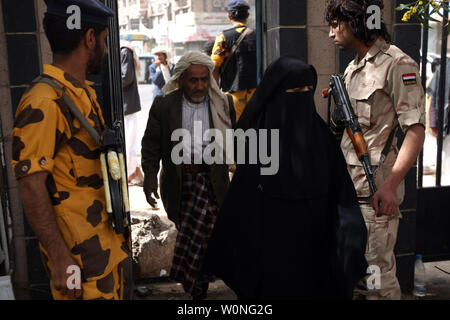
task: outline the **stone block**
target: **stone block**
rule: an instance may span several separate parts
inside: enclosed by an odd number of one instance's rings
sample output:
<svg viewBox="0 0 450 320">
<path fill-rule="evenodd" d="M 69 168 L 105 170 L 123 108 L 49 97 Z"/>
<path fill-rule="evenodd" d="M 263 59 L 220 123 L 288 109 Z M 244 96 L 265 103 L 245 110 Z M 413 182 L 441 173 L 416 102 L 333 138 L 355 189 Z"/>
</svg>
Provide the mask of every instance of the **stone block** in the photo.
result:
<svg viewBox="0 0 450 320">
<path fill-rule="evenodd" d="M 308 45 L 308 63 L 314 66 L 318 74 L 327 74 L 329 75 L 335 73 L 336 67 L 336 51 L 335 46 L 332 40 L 328 38 L 329 29 L 326 27 L 308 27 L 307 31 Z"/>
<path fill-rule="evenodd" d="M 173 222 L 164 217 L 160 217 L 157 215 L 153 214 L 145 216 L 134 216 L 132 220 L 133 258 L 137 265 L 137 278 L 155 278 L 169 274 L 171 268 L 176 238 L 178 233 Z"/>
<path fill-rule="evenodd" d="M 44 1 L 45 0 L 34 0 L 36 1 L 37 15 L 37 29 L 39 33 L 44 33 L 43 22 L 44 15 L 46 11 L 47 7 Z"/>
<path fill-rule="evenodd" d="M 328 26 L 325 20 L 325 12 L 326 4 L 327 0 L 310 0 L 308 1 L 307 2 L 307 22 L 308 28 L 312 26 L 325 26 L 329 27 Z"/>
<path fill-rule="evenodd" d="M 41 58 L 42 64 L 51 64 L 53 61 L 53 56 L 50 45 L 46 36 L 45 33 L 41 33 L 39 34 L 40 48 Z"/>
<path fill-rule="evenodd" d="M 13 124 L 13 117 L 11 113 L 11 109 L 9 108 L 4 107 L 0 108 L 0 118 L 2 122 L 3 135 L 6 136 L 11 132 Z M 1 100 L 3 106 L 10 106 L 11 104 L 11 93 L 9 87 L 5 86 L 0 86 L 0 102 Z"/>
</svg>

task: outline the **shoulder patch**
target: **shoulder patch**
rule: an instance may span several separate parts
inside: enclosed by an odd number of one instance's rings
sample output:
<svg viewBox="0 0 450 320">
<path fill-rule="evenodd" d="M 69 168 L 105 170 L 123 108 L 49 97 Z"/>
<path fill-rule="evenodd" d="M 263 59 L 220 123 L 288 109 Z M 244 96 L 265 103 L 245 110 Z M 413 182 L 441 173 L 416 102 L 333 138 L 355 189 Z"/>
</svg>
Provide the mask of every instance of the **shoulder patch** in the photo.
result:
<svg viewBox="0 0 450 320">
<path fill-rule="evenodd" d="M 403 82 L 405 86 L 409 85 L 413 85 L 417 84 L 417 78 L 415 73 L 412 73 L 408 74 L 403 74 L 402 77 Z"/>
</svg>

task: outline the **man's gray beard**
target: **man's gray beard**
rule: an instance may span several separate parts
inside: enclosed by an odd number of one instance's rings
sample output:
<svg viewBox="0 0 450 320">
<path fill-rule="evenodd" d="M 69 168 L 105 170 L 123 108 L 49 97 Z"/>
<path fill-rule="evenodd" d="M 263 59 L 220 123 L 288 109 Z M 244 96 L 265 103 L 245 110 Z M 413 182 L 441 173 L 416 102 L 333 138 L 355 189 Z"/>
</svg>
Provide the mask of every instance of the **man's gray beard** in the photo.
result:
<svg viewBox="0 0 450 320">
<path fill-rule="evenodd" d="M 190 96 L 189 99 L 190 97 L 191 101 L 198 104 L 204 102 L 207 96 L 206 94 L 205 96 L 201 97 L 194 97 Z"/>
</svg>

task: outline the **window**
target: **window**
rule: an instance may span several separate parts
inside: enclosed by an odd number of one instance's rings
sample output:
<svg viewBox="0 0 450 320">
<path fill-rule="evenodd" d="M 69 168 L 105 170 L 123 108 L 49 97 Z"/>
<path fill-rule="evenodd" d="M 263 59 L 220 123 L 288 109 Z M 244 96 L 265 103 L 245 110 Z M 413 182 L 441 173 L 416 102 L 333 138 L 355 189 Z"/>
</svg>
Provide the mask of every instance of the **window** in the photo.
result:
<svg viewBox="0 0 450 320">
<path fill-rule="evenodd" d="M 224 12 L 226 7 L 226 0 L 213 0 L 212 3 L 212 12 Z"/>
</svg>

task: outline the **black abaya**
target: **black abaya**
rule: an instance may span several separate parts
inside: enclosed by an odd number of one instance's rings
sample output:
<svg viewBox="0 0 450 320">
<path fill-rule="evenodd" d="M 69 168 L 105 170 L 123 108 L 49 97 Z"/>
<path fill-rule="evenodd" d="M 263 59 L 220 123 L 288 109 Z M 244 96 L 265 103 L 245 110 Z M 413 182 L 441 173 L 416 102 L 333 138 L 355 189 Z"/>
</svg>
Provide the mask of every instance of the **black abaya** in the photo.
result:
<svg viewBox="0 0 450 320">
<path fill-rule="evenodd" d="M 204 270 L 221 278 L 240 298 L 273 299 L 308 299 L 327 298 L 350 299 L 356 282 L 366 275 L 367 263 L 364 256 L 367 232 L 345 161 L 338 144 L 324 122 L 316 112 L 313 99 L 317 78 L 314 68 L 293 57 L 287 56 L 279 59 L 269 66 L 260 85 L 241 118 L 237 127 L 259 129 L 280 129 L 279 170 L 275 175 L 261 176 L 261 165 L 238 165 L 224 202 L 219 213 L 204 262 Z M 286 90 L 312 85 L 314 89 L 306 92 L 286 92 Z"/>
</svg>

